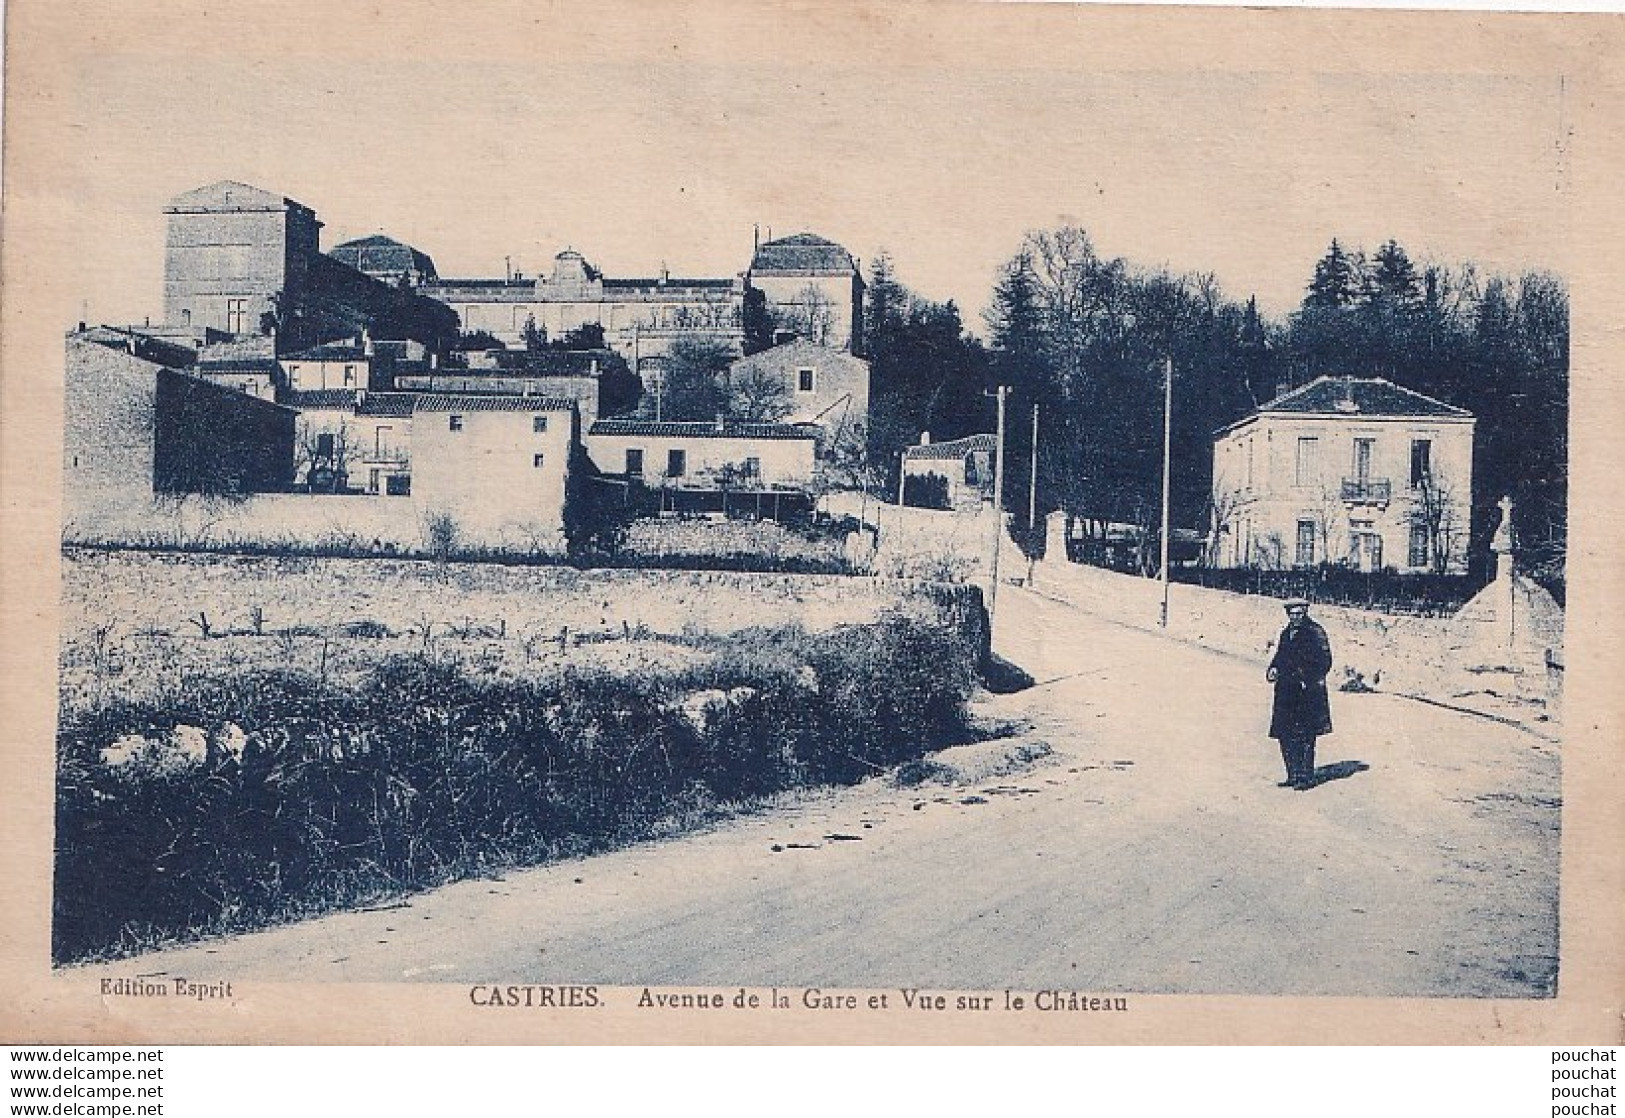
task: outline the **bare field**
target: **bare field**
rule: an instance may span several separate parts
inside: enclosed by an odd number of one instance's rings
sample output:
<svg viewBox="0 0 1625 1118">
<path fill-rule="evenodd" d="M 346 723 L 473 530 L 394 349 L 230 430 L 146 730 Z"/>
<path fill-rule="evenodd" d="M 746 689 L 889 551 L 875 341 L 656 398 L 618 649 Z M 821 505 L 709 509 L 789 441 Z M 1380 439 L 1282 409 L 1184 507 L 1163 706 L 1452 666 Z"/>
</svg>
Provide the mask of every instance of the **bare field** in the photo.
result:
<svg viewBox="0 0 1625 1118">
<path fill-rule="evenodd" d="M 563 668 L 599 667 L 616 673 L 684 667 L 703 655 L 684 640 L 763 626 L 799 625 L 812 632 L 868 622 L 894 611 L 922 619 L 945 619 L 954 599 L 939 588 L 916 582 L 828 576 L 578 569 L 377 558 L 349 559 L 103 551 L 69 548 L 63 552 L 61 683 L 63 703 L 104 699 L 111 691 L 132 699 L 197 673 L 286 667 L 343 684 L 391 654 L 428 652 L 467 664 L 490 677 L 540 677 Z"/>
</svg>

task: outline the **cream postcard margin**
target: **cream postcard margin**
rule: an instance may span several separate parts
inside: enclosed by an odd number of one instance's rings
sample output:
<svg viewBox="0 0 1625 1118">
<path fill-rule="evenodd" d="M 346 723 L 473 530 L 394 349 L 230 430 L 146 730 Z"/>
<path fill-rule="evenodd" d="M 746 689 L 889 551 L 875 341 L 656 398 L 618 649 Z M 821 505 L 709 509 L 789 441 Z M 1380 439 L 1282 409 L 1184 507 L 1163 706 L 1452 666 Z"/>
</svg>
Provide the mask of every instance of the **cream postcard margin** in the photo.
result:
<svg viewBox="0 0 1625 1118">
<path fill-rule="evenodd" d="M 1621 184 L 1625 179 L 1625 22 L 1616 16 L 1090 7 L 857 2 L 505 3 L 480 0 L 375 4 L 15 0 L 7 6 L 3 257 L 3 344 L 0 350 L 0 493 L 4 503 L 0 779 L 0 1037 L 9 1042 L 328 1043 L 834 1042 L 1245 1043 L 1621 1043 L 1625 1027 L 1625 741 L 1621 732 L 1621 546 L 1625 544 L 1619 348 L 1625 335 Z M 376 67 L 524 63 L 564 58 L 620 66 L 677 58 L 698 66 L 748 62 L 793 76 L 798 65 L 1131 71 L 1424 74 L 1435 71 L 1563 77 L 1572 97 L 1569 243 L 1552 247 L 1572 291 L 1571 540 L 1561 888 L 1560 994 L 1549 1001 L 1136 996 L 1130 1014 L 969 1016 L 639 1013 L 626 997 L 599 1011 L 492 1012 L 471 1007 L 466 986 L 243 984 L 228 1004 L 102 998 L 90 978 L 53 974 L 49 963 L 62 339 L 79 308 L 78 263 L 59 248 L 78 208 L 73 188 L 87 162 L 110 184 L 139 150 L 84 148 L 73 122 L 85 110 L 73 83 L 101 57 L 152 60 L 151 81 L 164 82 L 165 57 L 207 55 L 264 77 L 266 143 L 279 143 L 276 92 L 280 66 Z M 206 150 L 195 151 L 194 182 L 221 177 Z M 1229 137 L 1233 143 L 1293 144 L 1292 135 Z M 1437 168 L 1432 189 L 1456 188 L 1448 168 Z"/>
</svg>

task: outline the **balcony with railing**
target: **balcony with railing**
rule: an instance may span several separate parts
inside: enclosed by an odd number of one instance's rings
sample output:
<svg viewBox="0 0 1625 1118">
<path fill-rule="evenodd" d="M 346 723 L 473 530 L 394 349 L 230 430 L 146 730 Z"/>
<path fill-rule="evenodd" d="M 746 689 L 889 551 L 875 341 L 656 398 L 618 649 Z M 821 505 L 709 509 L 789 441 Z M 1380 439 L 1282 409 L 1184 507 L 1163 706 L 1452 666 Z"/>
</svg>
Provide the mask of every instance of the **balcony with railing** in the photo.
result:
<svg viewBox="0 0 1625 1118">
<path fill-rule="evenodd" d="M 1392 484 L 1389 478 L 1343 478 L 1342 483 L 1342 500 L 1347 503 L 1379 504 L 1384 506 L 1392 500 Z"/>
</svg>

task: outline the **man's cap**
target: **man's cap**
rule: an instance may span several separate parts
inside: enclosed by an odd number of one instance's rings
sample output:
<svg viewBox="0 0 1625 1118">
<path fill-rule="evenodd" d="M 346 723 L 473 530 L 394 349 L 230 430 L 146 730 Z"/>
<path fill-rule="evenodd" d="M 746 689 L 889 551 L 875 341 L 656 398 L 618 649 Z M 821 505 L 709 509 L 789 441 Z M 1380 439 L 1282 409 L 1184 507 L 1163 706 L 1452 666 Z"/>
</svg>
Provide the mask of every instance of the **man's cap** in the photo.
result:
<svg viewBox="0 0 1625 1118">
<path fill-rule="evenodd" d="M 1289 610 L 1298 607 L 1308 608 L 1310 604 L 1306 598 L 1302 597 L 1289 597 L 1282 602 L 1283 608 Z"/>
</svg>

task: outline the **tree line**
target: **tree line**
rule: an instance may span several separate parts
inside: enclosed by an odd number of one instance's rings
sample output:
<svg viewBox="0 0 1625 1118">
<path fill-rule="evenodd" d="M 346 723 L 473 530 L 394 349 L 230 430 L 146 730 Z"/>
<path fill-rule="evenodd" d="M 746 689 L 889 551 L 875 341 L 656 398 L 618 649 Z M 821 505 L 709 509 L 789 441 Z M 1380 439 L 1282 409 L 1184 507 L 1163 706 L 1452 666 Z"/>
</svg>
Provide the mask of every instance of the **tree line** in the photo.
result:
<svg viewBox="0 0 1625 1118">
<path fill-rule="evenodd" d="M 1213 434 L 1276 396 L 1325 375 L 1378 376 L 1472 412 L 1477 418 L 1470 553 L 1485 564 L 1499 497 L 1509 494 L 1525 566 L 1561 578 L 1567 518 L 1568 299 L 1562 279 L 1542 270 L 1511 276 L 1484 274 L 1473 263 L 1418 265 L 1391 239 L 1369 257 L 1334 240 L 1308 273 L 1302 303 L 1278 322 L 1261 315 L 1255 300 L 1229 298 L 1210 272 L 1175 273 L 1100 254 L 1084 228 L 1064 226 L 1029 233 L 999 270 L 985 319 L 986 343 L 967 330 L 954 303 L 925 300 L 902 284 L 885 252 L 871 262 L 864 334 L 871 364 L 871 473 L 895 482 L 899 453 L 927 430 L 937 440 L 993 430 L 993 386 L 1008 385 L 1005 504 L 1021 522 L 1028 507 L 1033 406 L 1039 409 L 1036 509 L 1040 515 L 1060 509 L 1102 534 L 1108 524 L 1137 525 L 1152 539 L 1160 506 L 1164 371 L 1172 366 L 1172 524 L 1205 532 L 1210 519 Z"/>
</svg>

